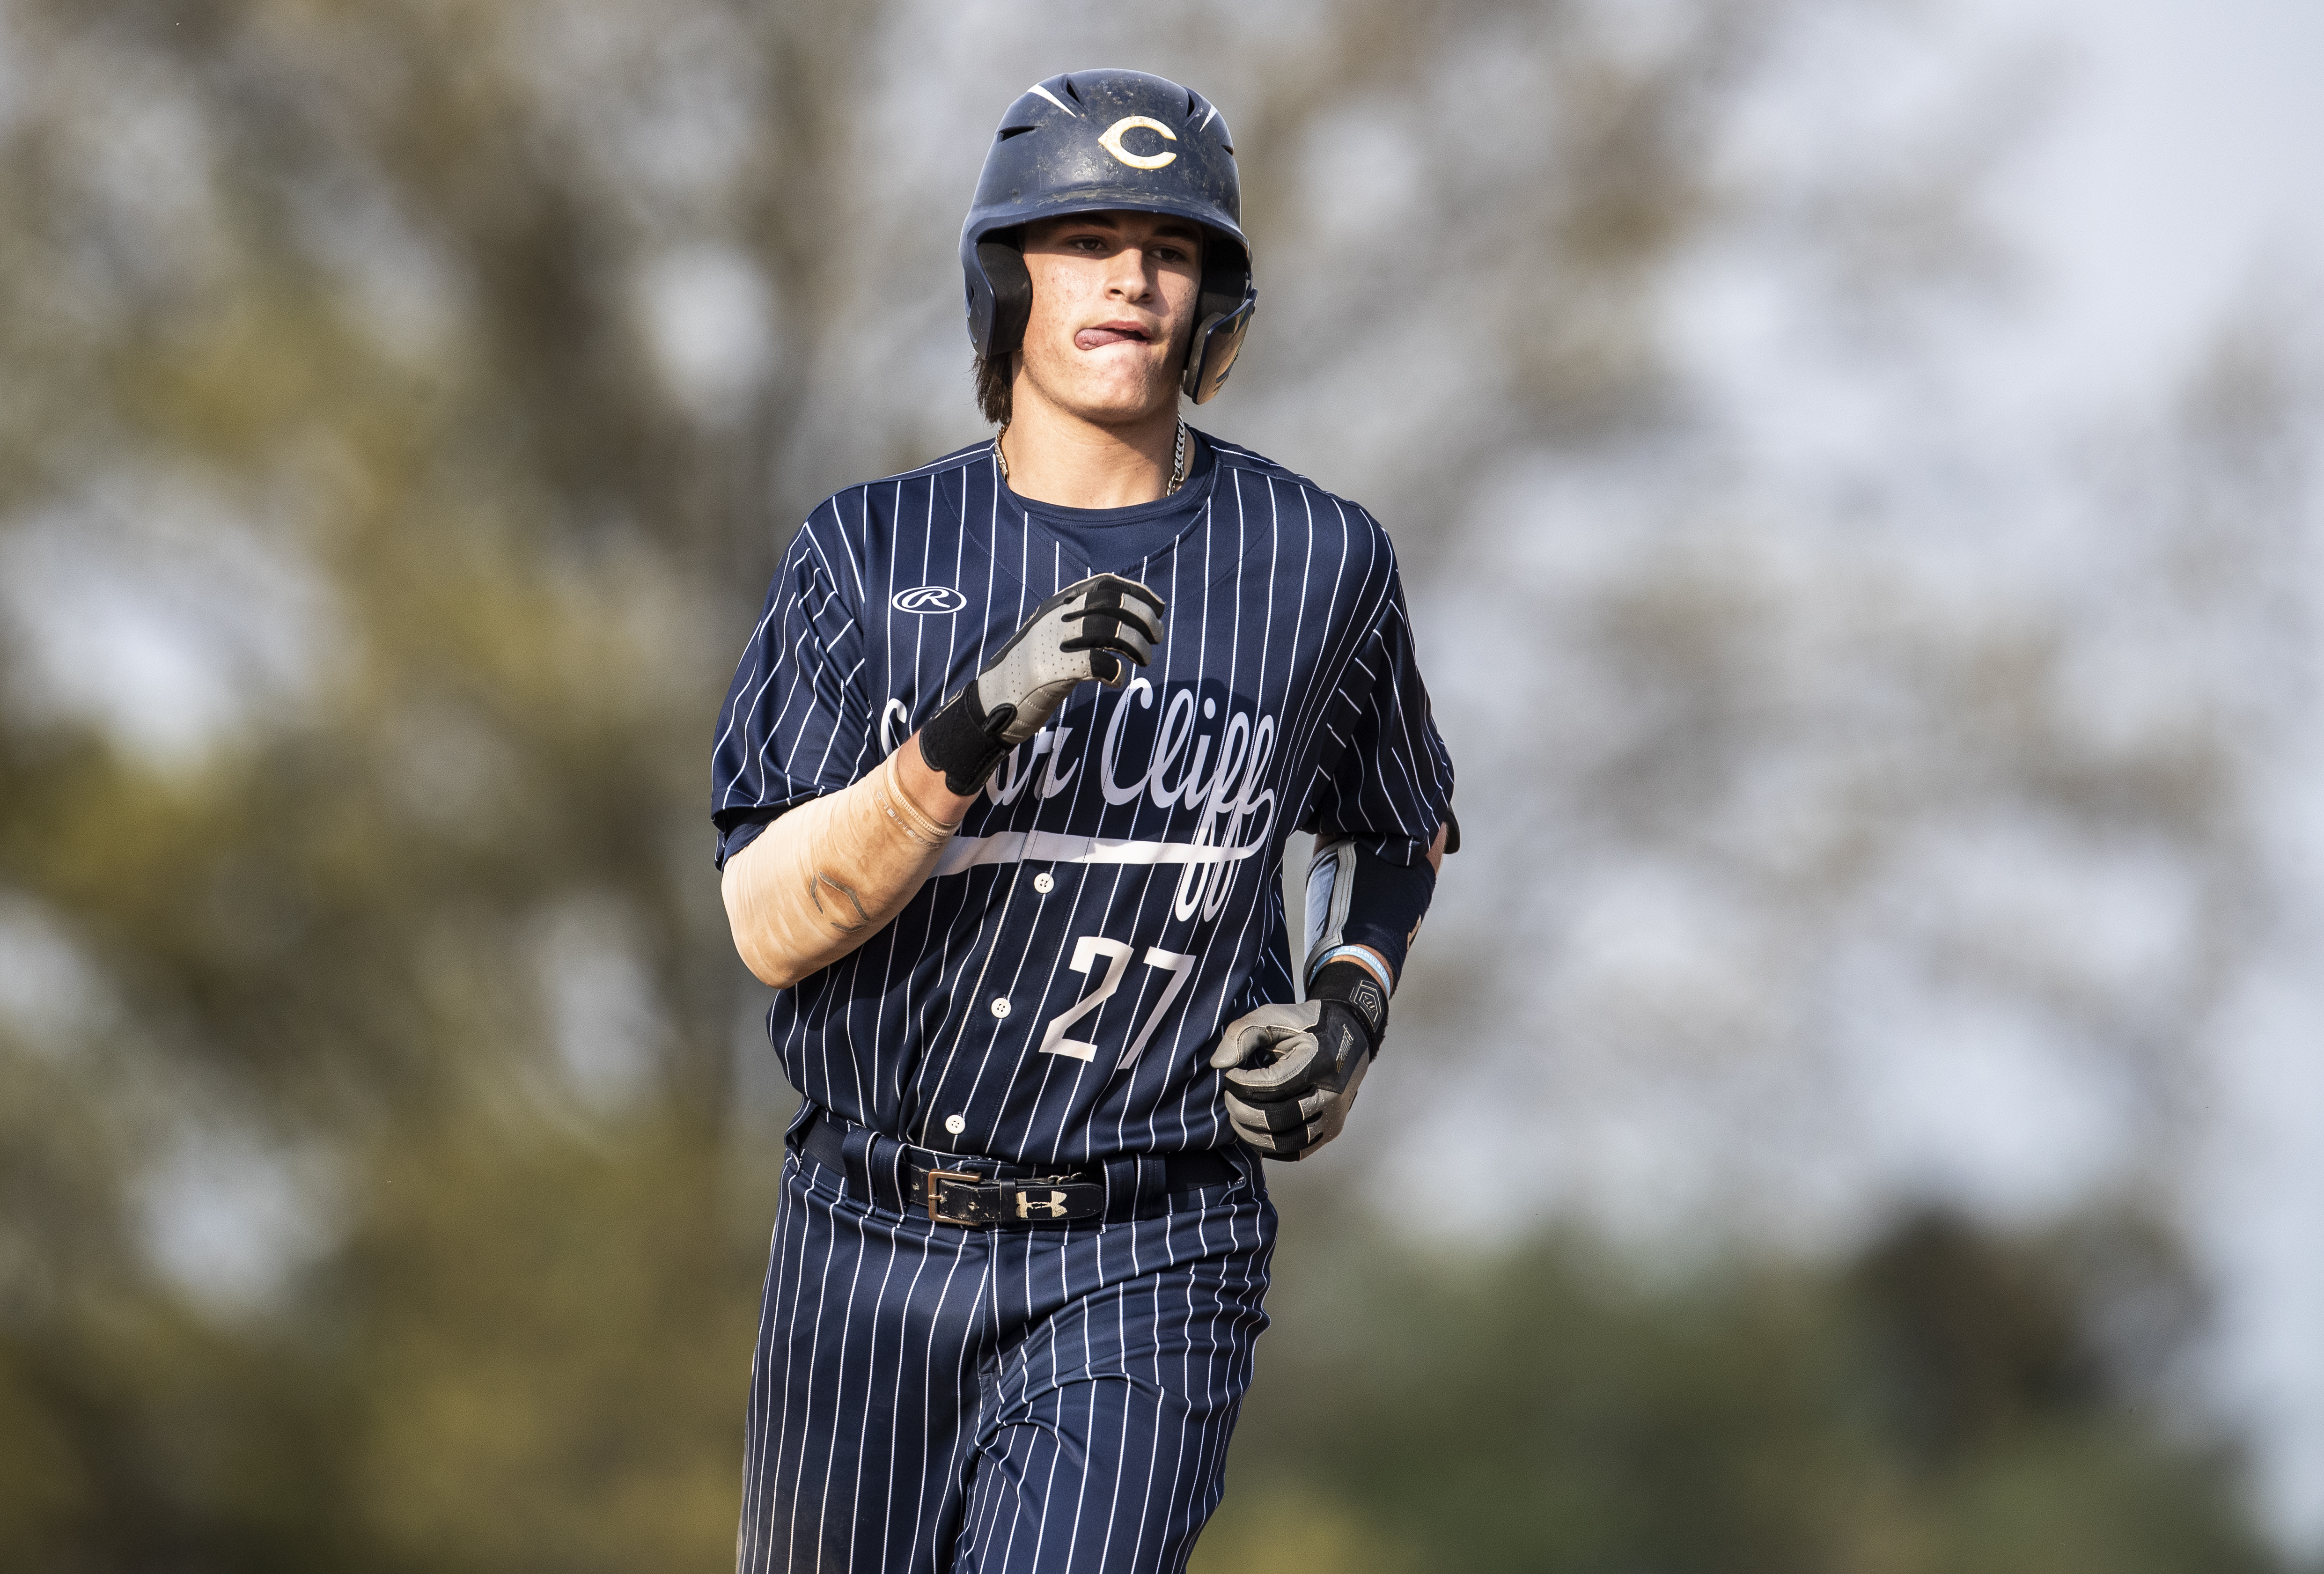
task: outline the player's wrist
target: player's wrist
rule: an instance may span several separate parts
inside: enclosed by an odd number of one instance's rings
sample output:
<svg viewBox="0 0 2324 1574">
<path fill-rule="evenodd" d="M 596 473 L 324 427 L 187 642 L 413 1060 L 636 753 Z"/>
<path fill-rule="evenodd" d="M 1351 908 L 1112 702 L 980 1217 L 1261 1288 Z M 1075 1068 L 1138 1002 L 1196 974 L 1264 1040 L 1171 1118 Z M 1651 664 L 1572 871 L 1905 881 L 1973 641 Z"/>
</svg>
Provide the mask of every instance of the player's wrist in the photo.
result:
<svg viewBox="0 0 2324 1574">
<path fill-rule="evenodd" d="M 1386 956 L 1374 947 L 1358 943 L 1346 943 L 1330 948 L 1315 960 L 1309 970 L 1311 976 L 1334 962 L 1351 962 L 1364 968 L 1375 976 L 1384 990 L 1392 994 L 1396 984 L 1395 970 Z"/>
<path fill-rule="evenodd" d="M 1355 1018 L 1375 1056 L 1383 1045 L 1389 1012 L 1389 992 L 1370 966 L 1352 959 L 1327 960 L 1310 980 L 1307 998 L 1326 1007 L 1344 1009 Z"/>
<path fill-rule="evenodd" d="M 923 762 L 943 780 L 943 786 L 954 796 L 964 799 L 974 797 L 1010 748 L 1001 734 L 1015 715 L 1014 707 L 1005 704 L 987 713 L 980 699 L 973 681 L 936 713 L 918 733 L 918 753 Z"/>
<path fill-rule="evenodd" d="M 969 799 L 951 793 L 940 774 L 928 766 L 916 747 L 905 747 L 890 753 L 880 773 L 890 814 L 907 834 L 916 841 L 939 842 L 950 840 L 965 814 Z"/>
</svg>

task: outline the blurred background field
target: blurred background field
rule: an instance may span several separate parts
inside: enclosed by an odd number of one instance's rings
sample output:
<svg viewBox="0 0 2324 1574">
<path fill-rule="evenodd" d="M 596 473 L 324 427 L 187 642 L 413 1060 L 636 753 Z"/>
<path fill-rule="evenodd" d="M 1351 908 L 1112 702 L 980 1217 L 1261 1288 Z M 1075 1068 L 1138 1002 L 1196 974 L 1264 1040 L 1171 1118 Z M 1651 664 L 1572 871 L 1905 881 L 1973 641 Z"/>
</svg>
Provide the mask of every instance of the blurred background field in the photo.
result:
<svg viewBox="0 0 2324 1574">
<path fill-rule="evenodd" d="M 1234 385 L 1197 420 L 1371 505 L 1397 536 L 1466 828 L 1350 1137 L 1280 1182 L 1276 1317 L 1199 1569 L 2133 1573 L 2314 1569 L 2324 1553 L 2324 840 L 2317 453 L 2324 17 L 2305 5 L 1885 0 L 1259 0 L 1152 8 L 910 0 L 0 0 L 0 1569 L 36 1570 L 678 1570 L 730 1563 L 747 1363 L 788 1093 L 724 930 L 706 822 L 709 723 L 781 544 L 822 494 L 977 439 L 953 245 L 986 137 L 1012 94 L 1058 69 L 1128 64 L 1198 86 L 1235 128 L 1262 305 Z"/>
</svg>

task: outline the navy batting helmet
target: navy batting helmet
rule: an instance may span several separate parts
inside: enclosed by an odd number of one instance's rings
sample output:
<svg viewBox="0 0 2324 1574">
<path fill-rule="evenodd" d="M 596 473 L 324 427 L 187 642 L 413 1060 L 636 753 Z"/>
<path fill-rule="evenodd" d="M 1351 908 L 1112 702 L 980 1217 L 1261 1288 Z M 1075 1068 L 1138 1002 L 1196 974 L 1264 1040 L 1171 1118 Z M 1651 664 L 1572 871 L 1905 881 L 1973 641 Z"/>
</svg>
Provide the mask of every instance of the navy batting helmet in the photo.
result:
<svg viewBox="0 0 2324 1574">
<path fill-rule="evenodd" d="M 970 336 L 979 353 L 991 360 L 1019 348 L 1029 312 L 1032 289 L 1021 252 L 1021 226 L 1036 219 L 1094 210 L 1130 210 L 1172 215 L 1201 224 L 1208 233 L 1194 332 L 1182 386 L 1196 404 L 1211 399 L 1228 376 L 1256 304 L 1248 244 L 1240 227 L 1240 179 L 1225 121 L 1203 97 L 1165 78 L 1128 70 L 1093 70 L 1056 75 L 1027 90 L 1004 115 L 984 163 L 961 241 Z"/>
</svg>

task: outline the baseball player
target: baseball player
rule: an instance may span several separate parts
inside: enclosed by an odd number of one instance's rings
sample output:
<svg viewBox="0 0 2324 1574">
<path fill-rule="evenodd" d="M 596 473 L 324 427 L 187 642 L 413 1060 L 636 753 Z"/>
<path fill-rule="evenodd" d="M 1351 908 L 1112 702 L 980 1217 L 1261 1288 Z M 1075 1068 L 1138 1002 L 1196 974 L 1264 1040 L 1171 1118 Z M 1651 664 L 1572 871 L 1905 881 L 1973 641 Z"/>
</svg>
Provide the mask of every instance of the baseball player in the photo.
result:
<svg viewBox="0 0 2324 1574">
<path fill-rule="evenodd" d="M 803 1104 L 791 1130 L 752 1371 L 738 1565 L 742 1570 L 1177 1570 L 1220 1497 L 1225 1446 L 1250 1374 L 1276 1221 L 1258 1158 L 1301 1159 L 1338 1134 L 1387 1026 L 1389 999 L 1451 839 L 1452 769 L 1419 676 L 1389 538 L 1363 510 L 1179 417 L 1225 382 L 1256 304 L 1228 126 L 1204 97 L 1157 77 L 1111 69 L 1051 77 L 1012 105 L 991 143 L 961 244 L 980 400 L 997 437 L 821 503 L 790 544 L 739 666 L 715 735 L 715 810 L 724 893 L 740 953 L 777 992 L 769 1030 Z M 1297 973 L 1280 893 L 1280 857 L 1293 828 L 1319 835 Z"/>
</svg>

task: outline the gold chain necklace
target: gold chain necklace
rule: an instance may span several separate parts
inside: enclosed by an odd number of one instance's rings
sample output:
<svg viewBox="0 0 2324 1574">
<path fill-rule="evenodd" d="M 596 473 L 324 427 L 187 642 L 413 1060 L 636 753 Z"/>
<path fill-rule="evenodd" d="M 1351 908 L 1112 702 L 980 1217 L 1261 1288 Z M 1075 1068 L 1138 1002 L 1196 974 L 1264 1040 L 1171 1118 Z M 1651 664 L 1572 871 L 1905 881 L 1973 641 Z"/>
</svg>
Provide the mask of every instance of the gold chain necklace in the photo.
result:
<svg viewBox="0 0 2324 1574">
<path fill-rule="evenodd" d="M 1182 417 L 1177 420 L 1174 449 L 1173 471 L 1166 491 L 1166 496 L 1175 492 L 1183 483 L 1186 476 L 1188 445 L 1188 429 Z M 1005 483 L 1010 479 L 1010 469 L 1001 441 L 1008 428 L 1005 422 L 991 441 L 1001 479 Z"/>
</svg>

